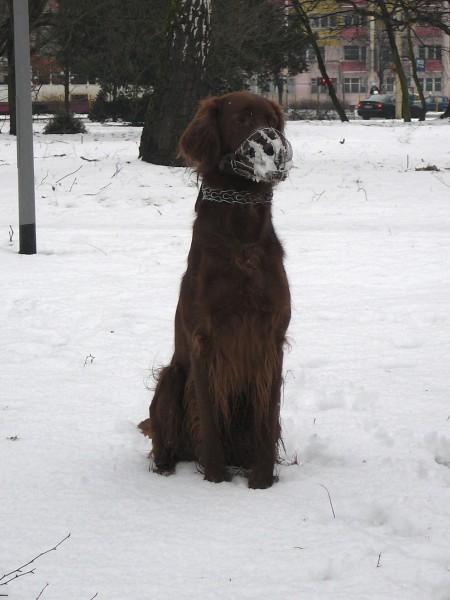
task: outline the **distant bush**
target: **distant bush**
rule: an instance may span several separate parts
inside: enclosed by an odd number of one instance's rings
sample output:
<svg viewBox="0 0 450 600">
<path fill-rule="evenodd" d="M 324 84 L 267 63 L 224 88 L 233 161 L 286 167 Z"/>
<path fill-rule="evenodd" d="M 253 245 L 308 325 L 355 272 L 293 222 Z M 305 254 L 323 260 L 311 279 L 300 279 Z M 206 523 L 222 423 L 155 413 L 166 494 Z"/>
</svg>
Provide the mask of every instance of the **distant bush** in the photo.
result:
<svg viewBox="0 0 450 600">
<path fill-rule="evenodd" d="M 89 120 L 103 122 L 110 120 L 115 121 L 121 121 L 136 126 L 141 126 L 144 124 L 146 111 L 149 99 L 149 94 L 138 97 L 131 97 L 123 93 L 118 94 L 117 98 L 113 101 L 108 100 L 106 92 L 102 90 L 98 94 L 96 99 L 89 114 Z"/>
<path fill-rule="evenodd" d="M 339 117 L 331 101 L 327 98 L 318 101 L 313 99 L 303 101 L 299 101 L 292 103 L 287 111 L 287 116 L 288 120 L 338 120 Z M 354 116 L 354 107 L 349 106 L 345 108 L 345 110 L 348 117 L 351 118 Z"/>
<path fill-rule="evenodd" d="M 70 113 L 59 113 L 51 119 L 44 129 L 44 134 L 73 134 L 86 133 L 87 131 L 82 121 Z"/>
</svg>

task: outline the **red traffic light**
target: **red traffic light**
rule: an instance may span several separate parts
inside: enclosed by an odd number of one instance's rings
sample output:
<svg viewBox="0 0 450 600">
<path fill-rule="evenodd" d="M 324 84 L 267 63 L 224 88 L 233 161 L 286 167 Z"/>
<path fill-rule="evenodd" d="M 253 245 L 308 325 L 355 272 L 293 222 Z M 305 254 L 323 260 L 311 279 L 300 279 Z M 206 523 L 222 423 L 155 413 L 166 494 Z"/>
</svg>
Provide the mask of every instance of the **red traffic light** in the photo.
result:
<svg viewBox="0 0 450 600">
<path fill-rule="evenodd" d="M 324 86 L 328 86 L 333 85 L 334 81 L 332 77 L 328 78 L 322 77 L 321 80 L 321 84 Z"/>
</svg>

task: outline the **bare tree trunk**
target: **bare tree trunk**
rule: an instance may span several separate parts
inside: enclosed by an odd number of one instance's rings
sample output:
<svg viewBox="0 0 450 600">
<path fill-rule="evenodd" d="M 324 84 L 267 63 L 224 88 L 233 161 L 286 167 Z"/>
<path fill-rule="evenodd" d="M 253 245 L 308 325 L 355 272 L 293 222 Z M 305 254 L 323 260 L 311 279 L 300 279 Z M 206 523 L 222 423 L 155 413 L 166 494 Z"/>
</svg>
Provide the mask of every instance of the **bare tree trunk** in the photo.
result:
<svg viewBox="0 0 450 600">
<path fill-rule="evenodd" d="M 209 47 L 211 7 L 210 0 L 169 0 L 165 43 L 161 55 L 158 75 L 147 113 L 140 144 L 139 155 L 144 161 L 165 165 L 177 164 L 177 149 L 179 137 L 192 117 L 203 92 L 203 79 L 206 59 Z"/>
<path fill-rule="evenodd" d="M 397 75 L 400 83 L 402 94 L 402 115 L 405 122 L 411 122 L 411 118 L 409 98 L 408 82 L 403 67 L 399 49 L 396 42 L 394 28 L 391 20 L 391 16 L 384 0 L 379 0 L 379 4 L 381 11 L 381 16 L 388 38 L 392 53 Z"/>
<path fill-rule="evenodd" d="M 283 106 L 284 84 L 285 82 L 282 74 L 280 73 L 275 73 L 274 76 L 274 83 L 275 87 L 277 90 L 278 99 L 278 103 L 282 106 Z"/>
<path fill-rule="evenodd" d="M 425 121 L 426 109 L 425 96 L 424 98 L 423 89 L 418 76 L 414 54 L 413 45 L 412 41 L 411 28 L 408 27 L 407 33 L 407 37 L 408 51 L 411 65 L 413 77 L 421 103 L 422 110 L 422 114 L 420 118 L 421 121 Z"/>
<path fill-rule="evenodd" d="M 327 83 L 327 87 L 330 98 L 339 117 L 342 122 L 347 122 L 348 118 L 336 94 L 335 88 L 328 75 L 326 67 L 321 54 L 320 48 L 317 42 L 316 37 L 310 23 L 310 18 L 299 0 L 298 0 L 292 5 L 297 15 L 314 50 L 318 64 L 319 69 L 322 76 Z"/>
<path fill-rule="evenodd" d="M 64 67 L 64 112 L 67 114 L 71 113 L 70 112 L 70 68 L 68 67 Z"/>
</svg>

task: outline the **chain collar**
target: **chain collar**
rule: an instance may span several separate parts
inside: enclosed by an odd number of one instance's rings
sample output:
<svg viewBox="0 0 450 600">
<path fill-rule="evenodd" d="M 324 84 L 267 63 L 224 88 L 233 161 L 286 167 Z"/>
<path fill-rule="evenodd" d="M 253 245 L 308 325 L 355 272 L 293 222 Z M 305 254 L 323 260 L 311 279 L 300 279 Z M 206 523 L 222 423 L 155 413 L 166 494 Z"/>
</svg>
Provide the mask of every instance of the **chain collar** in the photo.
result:
<svg viewBox="0 0 450 600">
<path fill-rule="evenodd" d="M 201 187 L 201 195 L 202 199 L 221 203 L 236 204 L 271 204 L 272 196 L 272 192 L 262 193 L 255 195 L 250 192 L 240 192 L 233 190 L 224 190 L 205 187 Z"/>
</svg>

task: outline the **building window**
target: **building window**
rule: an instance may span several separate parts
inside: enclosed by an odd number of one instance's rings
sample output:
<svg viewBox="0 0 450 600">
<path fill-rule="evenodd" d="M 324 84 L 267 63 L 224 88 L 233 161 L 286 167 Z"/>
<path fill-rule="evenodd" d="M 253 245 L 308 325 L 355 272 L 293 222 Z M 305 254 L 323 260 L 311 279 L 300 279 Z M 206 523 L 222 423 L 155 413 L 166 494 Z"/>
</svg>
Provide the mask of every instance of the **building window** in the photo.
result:
<svg viewBox="0 0 450 600">
<path fill-rule="evenodd" d="M 311 94 L 329 94 L 329 89 L 325 82 L 325 80 L 321 77 L 311 77 Z M 330 77 L 329 80 L 331 85 L 333 85 L 334 89 L 337 90 L 338 80 L 334 77 Z"/>
<path fill-rule="evenodd" d="M 322 79 L 320 76 L 318 77 L 311 78 L 311 94 L 320 94 L 327 93 L 328 95 L 328 89 L 326 85 L 321 84 Z M 335 81 L 333 78 L 333 82 L 335 86 Z"/>
<path fill-rule="evenodd" d="M 438 92 L 442 91 L 442 81 L 441 77 L 436 77 L 434 78 L 430 77 L 428 78 L 419 78 L 419 81 L 422 87 L 423 92 Z"/>
<path fill-rule="evenodd" d="M 387 93 L 393 93 L 395 90 L 395 78 L 393 77 L 387 77 L 385 83 L 385 89 Z"/>
<path fill-rule="evenodd" d="M 312 27 L 318 29 L 332 29 L 336 28 L 338 23 L 337 20 L 337 15 L 319 15 L 312 17 L 311 22 Z"/>
<path fill-rule="evenodd" d="M 308 63 L 313 63 L 317 61 L 316 53 L 315 52 L 313 48 L 308 48 L 306 51 L 306 59 Z M 323 60 L 325 60 L 325 47 L 320 47 L 320 53 Z"/>
<path fill-rule="evenodd" d="M 365 93 L 367 90 L 367 78 L 350 78 L 344 77 L 344 93 Z"/>
<path fill-rule="evenodd" d="M 353 26 L 362 26 L 366 24 L 366 16 L 362 15 L 352 14 L 348 14 L 343 17 L 344 26 L 348 27 Z"/>
<path fill-rule="evenodd" d="M 434 46 L 419 46 L 419 58 L 427 60 L 442 60 L 442 45 L 436 45 Z"/>
<path fill-rule="evenodd" d="M 366 46 L 344 46 L 344 60 L 366 62 L 367 50 Z"/>
</svg>

